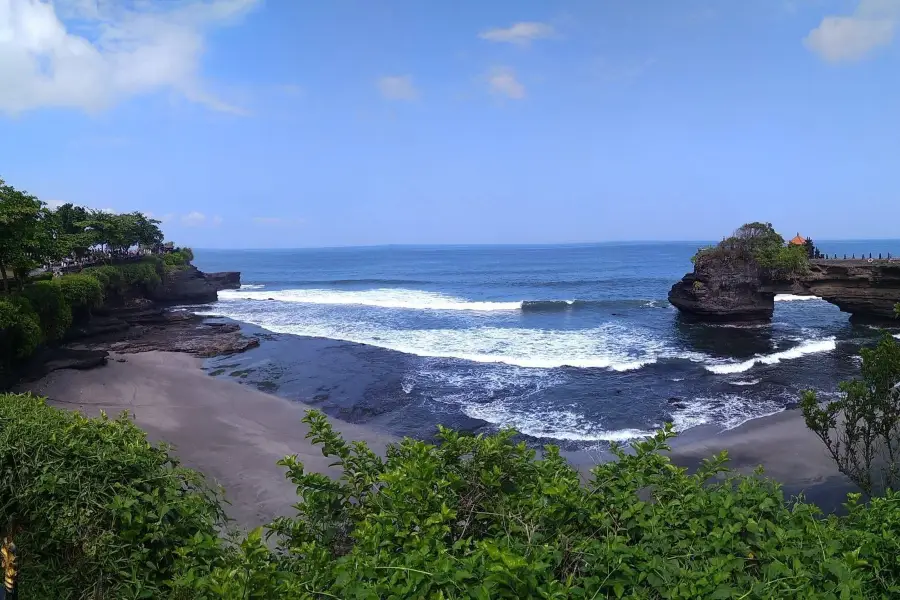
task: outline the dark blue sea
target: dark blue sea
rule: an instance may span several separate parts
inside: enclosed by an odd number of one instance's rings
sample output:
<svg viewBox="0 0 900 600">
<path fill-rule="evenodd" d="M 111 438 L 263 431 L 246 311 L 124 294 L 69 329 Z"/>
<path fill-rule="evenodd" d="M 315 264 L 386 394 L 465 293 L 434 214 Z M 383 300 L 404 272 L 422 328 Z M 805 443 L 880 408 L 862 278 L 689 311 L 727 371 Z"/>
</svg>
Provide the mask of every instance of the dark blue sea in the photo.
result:
<svg viewBox="0 0 900 600">
<path fill-rule="evenodd" d="M 437 423 L 478 433 L 510 425 L 535 442 L 553 442 L 568 448 L 593 447 L 642 436 L 670 420 L 682 431 L 701 425 L 724 430 L 795 405 L 803 389 L 813 388 L 834 395 L 838 382 L 859 372 L 859 346 L 875 341 L 880 331 L 870 326 L 854 325 L 836 307 L 816 298 L 777 297 L 774 322 L 768 326 L 707 325 L 683 322 L 665 298 L 671 285 L 689 271 L 698 243 L 630 243 L 552 246 L 387 247 L 252 251 L 197 250 L 195 264 L 204 271 L 240 270 L 244 286 L 239 290 L 225 291 L 203 312 L 243 322 L 248 332 L 264 336 L 260 349 L 208 362 L 210 371 L 313 405 L 340 419 L 368 423 L 395 434 L 430 438 Z M 900 241 L 822 242 L 819 247 L 828 253 L 900 253 Z"/>
</svg>

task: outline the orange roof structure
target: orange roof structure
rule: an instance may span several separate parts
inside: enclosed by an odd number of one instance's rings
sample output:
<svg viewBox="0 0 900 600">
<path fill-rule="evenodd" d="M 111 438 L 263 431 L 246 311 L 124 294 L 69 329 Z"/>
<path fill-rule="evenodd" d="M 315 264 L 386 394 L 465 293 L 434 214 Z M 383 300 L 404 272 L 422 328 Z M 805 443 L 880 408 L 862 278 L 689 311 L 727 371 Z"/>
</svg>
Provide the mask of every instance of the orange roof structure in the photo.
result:
<svg viewBox="0 0 900 600">
<path fill-rule="evenodd" d="M 797 234 L 794 238 L 789 241 L 789 244 L 794 245 L 803 245 L 807 242 L 806 241 L 798 232 Z"/>
</svg>

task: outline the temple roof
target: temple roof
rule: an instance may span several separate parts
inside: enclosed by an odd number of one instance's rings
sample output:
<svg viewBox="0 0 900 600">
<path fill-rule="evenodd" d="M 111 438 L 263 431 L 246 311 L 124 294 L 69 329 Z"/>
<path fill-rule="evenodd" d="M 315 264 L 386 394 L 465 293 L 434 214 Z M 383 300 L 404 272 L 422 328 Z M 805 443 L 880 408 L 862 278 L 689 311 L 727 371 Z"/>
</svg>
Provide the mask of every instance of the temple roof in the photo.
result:
<svg viewBox="0 0 900 600">
<path fill-rule="evenodd" d="M 803 238 L 798 232 L 797 234 L 794 238 L 789 241 L 789 244 L 794 245 L 804 245 L 806 242 L 805 238 Z"/>
</svg>

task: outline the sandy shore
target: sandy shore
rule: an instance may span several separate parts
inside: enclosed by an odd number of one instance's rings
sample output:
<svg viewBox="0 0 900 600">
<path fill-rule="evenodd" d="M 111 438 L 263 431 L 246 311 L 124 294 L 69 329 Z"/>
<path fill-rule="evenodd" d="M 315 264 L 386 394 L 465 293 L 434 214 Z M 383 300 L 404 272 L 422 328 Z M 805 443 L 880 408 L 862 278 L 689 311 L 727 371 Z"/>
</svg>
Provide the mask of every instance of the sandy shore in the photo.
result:
<svg viewBox="0 0 900 600">
<path fill-rule="evenodd" d="M 107 366 L 87 371 L 64 370 L 55 372 L 24 388 L 47 397 L 52 405 L 96 416 L 102 409 L 113 416 L 126 409 L 151 440 L 170 442 L 185 465 L 198 469 L 225 489 L 229 515 L 242 527 L 250 528 L 266 523 L 276 516 L 293 514 L 296 492 L 275 462 L 286 455 L 297 454 L 309 470 L 334 475 L 337 471 L 305 437 L 308 429 L 301 421 L 307 405 L 270 395 L 232 381 L 210 377 L 200 368 L 202 360 L 184 354 L 154 351 L 113 357 Z M 728 450 L 733 467 L 748 473 L 761 464 L 768 475 L 782 482 L 788 495 L 802 493 L 828 511 L 838 509 L 849 488 L 832 464 L 821 443 L 806 427 L 798 411 L 788 411 L 749 422 L 737 428 L 722 433 L 694 428 L 673 442 L 672 461 L 690 468 L 718 451 Z M 364 440 L 379 453 L 395 438 L 366 427 L 332 420 L 347 440 Z M 608 457 L 606 453 L 577 452 L 566 455 L 585 475 L 593 464 Z"/>
<path fill-rule="evenodd" d="M 275 463 L 286 455 L 296 454 L 309 470 L 333 475 L 337 472 L 319 450 L 304 438 L 309 429 L 301 420 L 308 406 L 263 393 L 237 383 L 211 377 L 201 370 L 202 360 L 185 354 L 155 351 L 121 356 L 113 354 L 107 366 L 86 371 L 58 370 L 23 388 L 48 398 L 50 404 L 94 416 L 103 411 L 115 416 L 126 409 L 151 440 L 169 442 L 185 465 L 202 471 L 210 480 L 223 486 L 228 502 L 227 512 L 240 527 L 251 528 L 266 523 L 276 516 L 293 514 L 292 505 L 298 500 L 293 485 L 285 479 L 285 471 Z M 391 438 L 351 424 L 335 422 L 336 427 L 349 440 L 366 440 L 374 450 L 381 452 Z"/>
</svg>

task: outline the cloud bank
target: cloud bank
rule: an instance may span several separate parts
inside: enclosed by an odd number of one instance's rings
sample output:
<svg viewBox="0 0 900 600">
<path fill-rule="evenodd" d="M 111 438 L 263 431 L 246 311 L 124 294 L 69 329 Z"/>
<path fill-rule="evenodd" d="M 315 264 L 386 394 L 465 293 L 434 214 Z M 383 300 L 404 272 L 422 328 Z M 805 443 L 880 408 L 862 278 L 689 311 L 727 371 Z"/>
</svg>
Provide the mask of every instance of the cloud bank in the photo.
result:
<svg viewBox="0 0 900 600">
<path fill-rule="evenodd" d="M 94 112 L 107 108 L 128 97 L 165 90 L 215 110 L 241 114 L 243 110 L 222 100 L 212 93 L 199 73 L 206 31 L 238 19 L 257 4 L 258 0 L 133 0 L 129 2 L 118 0 L 0 0 L 0 81 L 14 84 L 0 86 L 0 111 L 12 114 L 44 107 L 74 108 Z"/>
</svg>

